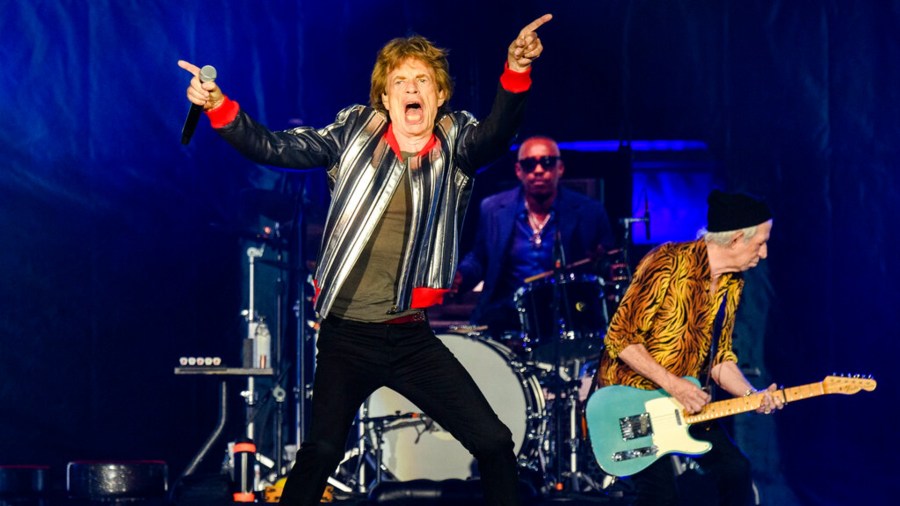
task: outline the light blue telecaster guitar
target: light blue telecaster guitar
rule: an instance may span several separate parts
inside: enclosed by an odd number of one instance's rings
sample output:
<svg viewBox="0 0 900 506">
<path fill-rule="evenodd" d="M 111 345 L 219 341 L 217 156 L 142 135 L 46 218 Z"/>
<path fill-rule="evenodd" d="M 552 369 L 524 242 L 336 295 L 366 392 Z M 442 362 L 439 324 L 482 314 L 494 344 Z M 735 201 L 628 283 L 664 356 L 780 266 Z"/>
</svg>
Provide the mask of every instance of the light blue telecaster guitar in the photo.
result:
<svg viewBox="0 0 900 506">
<path fill-rule="evenodd" d="M 622 386 L 610 386 L 599 389 L 589 397 L 585 413 L 588 431 L 594 454 L 601 468 L 608 474 L 619 477 L 632 475 L 646 468 L 662 456 L 672 453 L 699 455 L 711 450 L 711 443 L 695 440 L 687 431 L 691 424 L 756 410 L 763 400 L 763 393 L 713 402 L 705 406 L 701 412 L 691 415 L 673 398 L 661 389 L 651 391 Z M 773 395 L 783 398 L 788 403 L 827 394 L 854 394 L 862 390 L 871 391 L 876 388 L 876 381 L 870 377 L 829 376 L 820 382 L 775 391 Z M 699 387 L 699 382 L 693 377 L 684 377 Z"/>
</svg>

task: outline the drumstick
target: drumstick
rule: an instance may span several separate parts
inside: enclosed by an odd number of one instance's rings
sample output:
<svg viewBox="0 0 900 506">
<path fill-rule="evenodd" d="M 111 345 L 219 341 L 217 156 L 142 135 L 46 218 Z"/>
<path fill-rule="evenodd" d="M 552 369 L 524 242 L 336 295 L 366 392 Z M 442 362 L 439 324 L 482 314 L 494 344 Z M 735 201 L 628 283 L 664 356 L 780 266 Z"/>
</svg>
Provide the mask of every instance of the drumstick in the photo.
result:
<svg viewBox="0 0 900 506">
<path fill-rule="evenodd" d="M 552 275 L 556 271 L 550 270 L 529 277 L 524 279 L 524 283 L 529 283 Z M 570 269 L 576 267 L 592 262 L 595 259 L 588 257 L 577 261 L 573 263 L 566 266 L 566 269 Z"/>
</svg>

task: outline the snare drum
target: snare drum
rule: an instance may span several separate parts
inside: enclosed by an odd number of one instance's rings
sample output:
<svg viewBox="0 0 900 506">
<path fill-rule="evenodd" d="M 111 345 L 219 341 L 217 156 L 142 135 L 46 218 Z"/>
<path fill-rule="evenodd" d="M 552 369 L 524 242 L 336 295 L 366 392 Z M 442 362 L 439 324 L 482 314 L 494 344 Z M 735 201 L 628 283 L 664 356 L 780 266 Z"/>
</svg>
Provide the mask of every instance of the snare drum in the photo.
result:
<svg viewBox="0 0 900 506">
<path fill-rule="evenodd" d="M 510 350 L 501 344 L 483 339 L 451 334 L 437 334 L 438 338 L 444 343 L 468 371 L 500 419 L 511 430 L 516 452 L 521 461 L 530 460 L 539 449 L 539 440 L 545 428 L 544 399 L 540 384 L 535 376 L 527 372 Z M 427 418 L 402 419 L 389 423 L 383 430 L 382 465 L 396 480 L 405 481 L 419 479 L 439 480 L 471 478 L 476 467 L 473 457 L 452 435 Z M 382 387 L 374 392 L 366 402 L 366 413 L 369 418 L 388 417 L 397 413 L 417 413 L 422 411 L 414 404 L 390 388 Z"/>
<path fill-rule="evenodd" d="M 516 292 L 515 301 L 527 346 L 534 360 L 541 362 L 554 362 L 558 351 L 560 360 L 585 359 L 595 358 L 601 354 L 608 318 L 604 297 L 604 279 L 591 275 L 576 276 L 571 274 L 563 278 L 549 277 L 525 285 Z M 554 296 L 559 296 L 558 315 L 554 309 Z"/>
</svg>

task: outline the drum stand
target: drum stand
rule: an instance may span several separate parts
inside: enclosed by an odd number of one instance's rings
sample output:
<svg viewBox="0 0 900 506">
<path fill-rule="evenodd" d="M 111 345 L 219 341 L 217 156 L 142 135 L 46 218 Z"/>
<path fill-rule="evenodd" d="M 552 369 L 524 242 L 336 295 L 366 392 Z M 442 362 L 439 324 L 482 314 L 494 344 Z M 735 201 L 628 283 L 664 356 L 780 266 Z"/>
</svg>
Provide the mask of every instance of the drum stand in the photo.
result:
<svg viewBox="0 0 900 506">
<path fill-rule="evenodd" d="M 558 228 L 554 250 L 555 278 L 551 308 L 556 328 L 553 350 L 553 364 L 551 384 L 549 390 L 555 394 L 552 408 L 548 414 L 554 425 L 555 430 L 554 463 L 554 475 L 550 490 L 559 493 L 579 494 L 588 489 L 600 490 L 600 486 L 591 478 L 582 472 L 579 466 L 580 447 L 578 398 L 579 390 L 579 383 L 577 379 L 584 362 L 581 358 L 565 359 L 561 353 L 561 344 L 573 322 L 566 289 L 563 280 L 565 276 L 565 255 Z M 568 469 L 564 471 L 563 460 L 568 456 Z M 563 372 L 571 370 L 568 381 L 563 376 Z"/>
<path fill-rule="evenodd" d="M 558 363 L 554 377 L 555 386 L 548 389 L 555 394 L 548 416 L 553 423 L 554 431 L 554 444 L 552 448 L 554 459 L 553 477 L 549 480 L 552 492 L 566 494 L 579 494 L 590 490 L 599 491 L 602 487 L 589 475 L 583 472 L 581 464 L 582 448 L 582 440 L 580 433 L 579 387 L 578 374 L 584 362 L 576 359 L 567 363 Z M 571 379 L 567 380 L 561 376 L 565 372 Z"/>
<path fill-rule="evenodd" d="M 358 412 L 357 435 L 357 446 L 346 452 L 344 459 L 339 465 L 339 469 L 352 459 L 357 458 L 347 482 L 342 482 L 334 475 L 328 478 L 328 483 L 340 490 L 347 493 L 354 493 L 363 496 L 384 480 L 386 471 L 389 475 L 389 479 L 394 479 L 383 463 L 384 434 L 388 431 L 414 425 L 431 423 L 420 413 L 411 412 L 403 413 L 398 411 L 391 415 L 369 417 L 367 405 L 363 403 Z M 374 471 L 374 477 L 369 482 L 367 463 Z M 388 425 L 401 420 L 410 420 L 393 426 Z"/>
</svg>

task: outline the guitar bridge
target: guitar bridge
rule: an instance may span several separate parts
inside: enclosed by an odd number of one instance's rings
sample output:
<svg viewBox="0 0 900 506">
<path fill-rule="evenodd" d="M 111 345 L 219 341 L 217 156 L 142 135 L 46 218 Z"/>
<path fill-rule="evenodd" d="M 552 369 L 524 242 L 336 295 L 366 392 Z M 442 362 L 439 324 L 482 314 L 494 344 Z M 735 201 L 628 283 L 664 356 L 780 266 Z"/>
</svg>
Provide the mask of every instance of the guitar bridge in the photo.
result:
<svg viewBox="0 0 900 506">
<path fill-rule="evenodd" d="M 652 434 L 652 427 L 649 413 L 643 413 L 643 414 L 619 418 L 620 430 L 623 440 L 629 440 L 647 436 Z"/>
<path fill-rule="evenodd" d="M 615 462 L 619 462 L 636 458 L 651 456 L 655 456 L 658 452 L 658 448 L 655 444 L 651 446 L 616 452 L 613 454 L 612 459 Z"/>
</svg>

